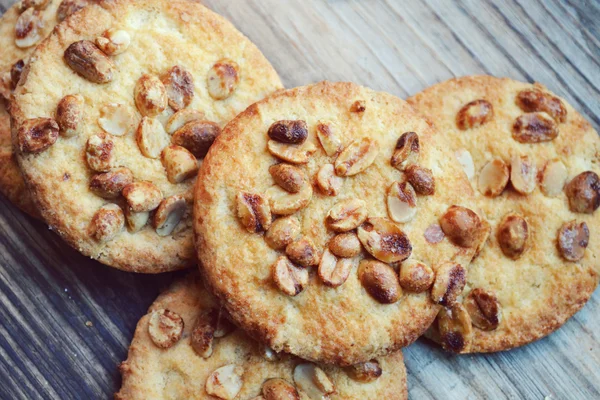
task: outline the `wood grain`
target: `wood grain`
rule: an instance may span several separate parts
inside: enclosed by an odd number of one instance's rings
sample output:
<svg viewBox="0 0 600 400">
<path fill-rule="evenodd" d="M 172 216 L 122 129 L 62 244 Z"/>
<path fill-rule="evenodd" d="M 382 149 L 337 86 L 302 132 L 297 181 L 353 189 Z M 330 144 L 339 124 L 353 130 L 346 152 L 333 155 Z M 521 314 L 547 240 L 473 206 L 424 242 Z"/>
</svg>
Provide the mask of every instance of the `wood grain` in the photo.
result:
<svg viewBox="0 0 600 400">
<path fill-rule="evenodd" d="M 593 0 L 416 0 L 412 1 L 278 0 L 205 0 L 208 6 L 227 17 L 259 46 L 280 73 L 286 86 L 291 87 L 327 79 L 352 81 L 405 98 L 434 83 L 456 76 L 483 73 L 529 81 L 540 81 L 565 98 L 599 129 L 600 122 L 600 3 Z M 136 324 L 160 289 L 178 275 L 144 276 L 118 272 L 87 259 L 65 245 L 44 225 L 20 213 L 5 200 L 0 198 L 0 383 L 0 399 L 85 398 L 110 398 L 121 382 L 115 366 L 126 357 L 127 347 Z M 422 339 L 405 350 L 411 399 L 518 399 L 600 399 L 600 296 L 597 292 L 586 306 L 559 331 L 531 345 L 511 351 L 489 355 L 452 356 L 441 351 L 431 343 Z M 2 12 L 13 0 L 0 0 Z"/>
</svg>

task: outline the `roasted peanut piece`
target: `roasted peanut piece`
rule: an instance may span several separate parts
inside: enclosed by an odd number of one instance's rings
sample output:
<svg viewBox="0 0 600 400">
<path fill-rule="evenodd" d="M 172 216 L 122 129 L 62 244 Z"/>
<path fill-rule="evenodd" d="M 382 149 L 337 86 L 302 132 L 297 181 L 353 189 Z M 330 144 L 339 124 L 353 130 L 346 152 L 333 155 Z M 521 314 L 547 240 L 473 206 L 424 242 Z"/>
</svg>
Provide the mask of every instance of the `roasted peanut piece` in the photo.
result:
<svg viewBox="0 0 600 400">
<path fill-rule="evenodd" d="M 411 292 L 420 293 L 429 289 L 433 284 L 435 277 L 433 270 L 425 264 L 419 261 L 410 259 L 403 262 L 400 267 L 399 278 L 399 282 L 402 288 Z"/>
<path fill-rule="evenodd" d="M 133 111 L 127 105 L 116 103 L 110 103 L 101 108 L 100 112 L 100 116 L 98 119 L 98 125 L 106 132 L 115 136 L 122 136 L 130 132 L 133 127 L 134 121 Z"/>
<path fill-rule="evenodd" d="M 162 194 L 159 188 L 154 185 L 153 183 L 144 181 L 135 182 L 128 185 L 122 190 L 122 194 L 125 198 L 129 206 L 133 212 L 142 212 L 151 211 L 157 208 L 160 204 L 162 200 Z"/>
<path fill-rule="evenodd" d="M 461 247 L 476 247 L 481 241 L 484 234 L 484 228 L 481 218 L 474 212 L 467 208 L 459 206 L 451 206 L 445 214 L 440 218 L 440 225 L 444 234 L 449 237 L 452 242 Z"/>
<path fill-rule="evenodd" d="M 121 232 L 124 226 L 125 220 L 123 212 L 119 206 L 115 204 L 107 204 L 99 209 L 92 218 L 90 225 L 90 233 L 93 238 L 99 242 L 103 243 L 112 240 L 117 234 Z"/>
<path fill-rule="evenodd" d="M 266 231 L 270 228 L 272 220 L 271 211 L 268 200 L 265 196 L 258 194 L 244 191 L 240 191 L 236 198 L 238 216 L 240 219 L 244 227 L 251 233 L 257 233 Z"/>
<path fill-rule="evenodd" d="M 379 152 L 377 142 L 369 138 L 365 138 L 355 140 L 348 145 L 338 156 L 335 162 L 335 171 L 338 176 L 352 176 L 364 171 L 373 164 Z"/>
<path fill-rule="evenodd" d="M 136 140 L 141 153 L 146 157 L 155 159 L 160 156 L 164 148 L 168 146 L 170 142 L 170 138 L 164 129 L 162 124 L 156 118 L 143 117 L 136 131 Z"/>
<path fill-rule="evenodd" d="M 332 156 L 338 153 L 341 149 L 342 144 L 340 139 L 336 133 L 333 124 L 324 122 L 319 122 L 316 127 L 316 134 L 323 149 L 328 156 Z"/>
<path fill-rule="evenodd" d="M 212 355 L 215 329 L 218 312 L 215 309 L 201 312 L 198 316 L 190 336 L 190 344 L 195 353 L 202 358 L 208 358 Z"/>
<path fill-rule="evenodd" d="M 207 86 L 209 94 L 214 100 L 223 100 L 231 96 L 238 86 L 240 80 L 239 71 L 240 69 L 237 63 L 228 59 L 221 59 L 209 70 L 207 78 Z"/>
<path fill-rule="evenodd" d="M 412 186 L 417 194 L 422 195 L 431 195 L 435 194 L 435 179 L 431 170 L 414 164 L 407 167 L 405 171 L 406 177 L 408 181 Z"/>
<path fill-rule="evenodd" d="M 493 293 L 480 288 L 474 288 L 465 299 L 463 304 L 471 319 L 473 325 L 481 330 L 488 331 L 495 330 L 499 325 L 501 318 L 501 309 L 497 298 Z"/>
<path fill-rule="evenodd" d="M 529 233 L 527 221 L 522 216 L 510 214 L 503 218 L 502 222 L 498 225 L 497 236 L 498 243 L 504 255 L 512 259 L 518 259 L 524 252 L 528 246 Z"/>
<path fill-rule="evenodd" d="M 462 130 L 477 128 L 493 119 L 494 113 L 492 104 L 484 99 L 479 99 L 471 102 L 462 107 L 457 114 L 456 119 L 457 127 Z"/>
<path fill-rule="evenodd" d="M 20 60 L 13 64 L 11 68 L 10 73 L 11 82 L 10 89 L 14 90 L 18 84 L 20 80 L 25 64 L 23 60 Z"/>
<path fill-rule="evenodd" d="M 272 248 L 276 250 L 279 250 L 284 248 L 298 238 L 300 234 L 300 223 L 297 217 L 293 216 L 287 216 L 289 217 L 278 218 L 273 222 L 264 237 L 267 244 Z"/>
<path fill-rule="evenodd" d="M 363 246 L 372 256 L 381 261 L 388 263 L 403 261 L 409 257 L 412 251 L 412 246 L 407 235 L 394 223 L 384 218 L 376 217 L 371 217 L 358 228 L 357 233 L 359 239 Z"/>
<path fill-rule="evenodd" d="M 393 268 L 388 265 L 378 261 L 372 260 L 362 260 L 359 265 L 358 272 L 358 276 L 361 283 L 364 288 L 370 296 L 380 303 L 385 304 L 391 304 L 397 302 L 402 295 L 402 289 L 398 281 L 398 277 Z"/>
<path fill-rule="evenodd" d="M 231 317 L 224 307 L 220 307 L 217 314 L 216 327 L 215 325 L 214 337 L 219 338 L 224 337 L 235 330 L 236 326 L 231 322 Z"/>
<path fill-rule="evenodd" d="M 108 134 L 97 134 L 89 137 L 86 148 L 86 160 L 89 167 L 93 170 L 100 172 L 105 172 L 111 169 L 114 163 L 115 154 L 114 153 L 114 143 Z"/>
<path fill-rule="evenodd" d="M 445 235 L 440 225 L 438 224 L 432 224 L 427 227 L 427 228 L 424 233 L 424 236 L 427 242 L 431 244 L 435 244 L 439 243 L 444 239 Z"/>
<path fill-rule="evenodd" d="M 403 223 L 408 222 L 413 219 L 417 212 L 417 196 L 415 190 L 409 182 L 395 182 L 388 188 L 387 199 L 387 204 L 388 214 L 391 219 L 396 222 Z"/>
<path fill-rule="evenodd" d="M 362 100 L 356 100 L 350 107 L 350 112 L 355 113 L 363 113 L 366 109 L 366 105 L 364 101 Z"/>
<path fill-rule="evenodd" d="M 187 207 L 186 201 L 182 195 L 175 195 L 164 199 L 157 208 L 154 215 L 153 224 L 158 235 L 162 237 L 170 235 L 182 219 L 186 211 Z"/>
<path fill-rule="evenodd" d="M 279 215 L 290 215 L 306 207 L 310 202 L 313 192 L 312 186 L 307 180 L 298 193 L 290 193 L 276 185 L 270 187 L 265 193 L 269 199 L 270 206 L 273 213 Z"/>
<path fill-rule="evenodd" d="M 152 117 L 159 115 L 167 108 L 168 100 L 165 86 L 157 76 L 149 74 L 143 74 L 138 80 L 134 89 L 134 97 L 137 108 L 142 115 Z"/>
<path fill-rule="evenodd" d="M 544 194 L 549 197 L 556 197 L 561 193 L 563 189 L 568 176 L 568 172 L 565 166 L 561 161 L 556 160 L 547 163 L 543 169 L 540 187 Z"/>
<path fill-rule="evenodd" d="M 133 182 L 133 173 L 127 168 L 118 168 L 107 172 L 94 175 L 91 180 L 89 186 L 90 190 L 100 197 L 107 199 L 114 199 L 121 195 L 123 188 Z"/>
<path fill-rule="evenodd" d="M 7 105 L 10 100 L 13 90 L 12 86 L 11 75 L 9 71 L 0 74 L 0 101 L 2 101 L 2 97 Z"/>
<path fill-rule="evenodd" d="M 49 0 L 21 0 L 16 4 L 18 4 L 18 8 L 20 13 L 24 12 L 25 11 L 30 8 L 34 8 L 37 10 L 42 10 L 46 8 L 49 2 Z"/>
<path fill-rule="evenodd" d="M 84 101 L 83 96 L 78 94 L 76 95 L 66 95 L 58 104 L 56 112 L 56 120 L 60 128 L 61 135 L 65 137 L 71 137 L 76 136 L 81 132 L 80 125 L 84 115 L 83 114 Z"/>
<path fill-rule="evenodd" d="M 288 144 L 301 144 L 305 142 L 308 136 L 308 131 L 306 122 L 302 120 L 282 120 L 274 122 L 269 128 L 268 133 L 269 138 L 278 142 Z"/>
<path fill-rule="evenodd" d="M 95 42 L 99 49 L 107 55 L 112 56 L 121 54 L 125 52 L 129 46 L 131 42 L 131 37 L 129 33 L 124 30 L 110 29 L 105 31 L 102 36 L 96 38 Z"/>
<path fill-rule="evenodd" d="M 565 122 L 567 117 L 567 111 L 562 101 L 557 97 L 537 89 L 526 89 L 518 92 L 516 99 L 516 103 L 524 112 L 545 112 L 551 116 L 555 120 L 560 123 Z"/>
<path fill-rule="evenodd" d="M 461 303 L 457 303 L 449 308 L 443 308 L 438 315 L 437 320 L 441 343 L 444 350 L 456 353 L 460 353 L 466 351 L 471 346 L 473 332 L 471 318 Z"/>
<path fill-rule="evenodd" d="M 314 243 L 309 237 L 304 237 L 287 245 L 285 253 L 291 261 L 301 266 L 305 267 L 317 265 L 319 264 L 320 258 L 319 252 Z"/>
<path fill-rule="evenodd" d="M 310 156 L 316 151 L 316 147 L 311 141 L 306 141 L 299 145 L 282 143 L 274 140 L 268 140 L 267 145 L 268 151 L 274 156 L 291 163 L 296 164 L 305 164 L 309 162 Z"/>
<path fill-rule="evenodd" d="M 182 335 L 184 326 L 184 322 L 180 315 L 167 309 L 152 310 L 148 324 L 148 332 L 153 343 L 158 347 L 164 349 L 170 348 L 179 341 Z"/>
<path fill-rule="evenodd" d="M 512 133 L 514 139 L 519 142 L 524 143 L 537 143 L 552 140 L 558 136 L 559 132 L 556 122 L 552 117 L 545 112 L 535 112 L 524 114 L 517 118 L 513 124 Z"/>
<path fill-rule="evenodd" d="M 336 235 L 330 241 L 328 246 L 332 253 L 339 257 L 344 257 L 348 258 L 357 256 L 361 251 L 362 247 L 357 235 L 353 232 L 349 232 Z"/>
<path fill-rule="evenodd" d="M 513 188 L 518 192 L 522 194 L 529 194 L 535 189 L 537 182 L 537 168 L 531 159 L 527 156 L 513 156 L 511 163 L 510 177 Z"/>
<path fill-rule="evenodd" d="M 279 354 L 269 347 L 265 345 L 261 346 L 262 355 L 266 360 L 271 361 L 277 361 L 280 359 Z"/>
<path fill-rule="evenodd" d="M 343 184 L 343 178 L 339 177 L 335 174 L 335 169 L 333 164 L 324 164 L 319 170 L 316 177 L 316 182 L 318 187 L 323 194 L 330 196 L 336 196 L 342 188 Z"/>
<path fill-rule="evenodd" d="M 172 135 L 173 134 L 182 127 L 189 122 L 200 120 L 205 120 L 205 114 L 201 111 L 190 109 L 183 109 L 173 114 L 166 123 L 165 128 L 168 134 Z"/>
<path fill-rule="evenodd" d="M 61 22 L 69 16 L 80 10 L 89 4 L 89 0 L 62 0 L 57 10 L 57 21 Z"/>
<path fill-rule="evenodd" d="M 273 165 L 269 168 L 269 172 L 273 178 L 276 184 L 285 190 L 291 193 L 298 193 L 307 182 L 307 179 L 303 171 L 296 167 L 289 164 L 281 163 Z"/>
<path fill-rule="evenodd" d="M 365 201 L 358 199 L 349 199 L 339 202 L 331 208 L 327 215 L 326 220 L 327 225 L 333 230 L 337 232 L 346 232 L 355 229 L 365 221 L 367 217 L 367 210 Z"/>
<path fill-rule="evenodd" d="M 205 156 L 216 138 L 221 132 L 220 127 L 215 123 L 203 120 L 195 120 L 187 123 L 175 132 L 172 137 L 172 143 L 187 149 L 196 157 L 201 158 Z"/>
<path fill-rule="evenodd" d="M 382 370 L 377 360 L 371 360 L 366 362 L 360 363 L 347 367 L 346 371 L 349 377 L 354 380 L 362 383 L 366 383 L 374 381 L 379 378 L 382 374 Z"/>
<path fill-rule="evenodd" d="M 322 369 L 311 363 L 303 363 L 296 366 L 293 373 L 293 378 L 297 388 L 304 392 L 310 399 L 325 399 L 327 396 L 335 391 L 335 387 L 327 375 Z"/>
<path fill-rule="evenodd" d="M 130 233 L 134 233 L 140 231 L 148 222 L 150 218 L 150 212 L 133 212 L 129 207 L 125 207 L 124 212 L 127 225 L 127 228 Z"/>
<path fill-rule="evenodd" d="M 300 397 L 295 387 L 283 379 L 279 378 L 272 378 L 264 382 L 262 389 L 263 398 L 266 400 L 300 400 Z"/>
<path fill-rule="evenodd" d="M 23 153 L 31 153 L 35 154 L 40 153 L 46 150 L 56 142 L 59 132 L 59 127 L 56 121 L 50 118 L 37 118 L 24 121 L 18 130 L 17 135 L 19 150 Z"/>
<path fill-rule="evenodd" d="M 455 156 L 457 160 L 461 166 L 467 177 L 470 181 L 475 175 L 474 163 L 471 154 L 467 149 L 462 148 L 455 152 Z"/>
<path fill-rule="evenodd" d="M 223 400 L 232 400 L 237 396 L 243 385 L 242 377 L 244 373 L 244 369 L 240 366 L 234 364 L 230 364 L 219 368 L 212 373 L 208 378 L 206 382 L 205 389 L 208 394 Z"/>
<path fill-rule="evenodd" d="M 89 81 L 100 84 L 112 81 L 115 68 L 113 61 L 108 57 L 93 43 L 87 40 L 83 40 L 71 44 L 65 51 L 64 58 L 68 66 L 74 71 Z"/>
<path fill-rule="evenodd" d="M 391 159 L 391 165 L 395 168 L 402 171 L 409 166 L 418 162 L 420 151 L 419 136 L 414 132 L 405 132 L 400 137 L 397 142 L 395 150 Z"/>
<path fill-rule="evenodd" d="M 18 48 L 28 48 L 35 45 L 42 39 L 41 32 L 44 26 L 44 21 L 39 10 L 32 7 L 25 10 L 18 18 L 15 27 L 15 43 Z"/>
<path fill-rule="evenodd" d="M 593 213 L 600 205 L 600 180 L 597 174 L 591 171 L 586 171 L 573 178 L 566 186 L 565 191 L 567 197 L 569 201 L 569 206 L 572 211 L 578 213 Z"/>
<path fill-rule="evenodd" d="M 174 66 L 162 75 L 161 74 L 161 79 L 166 89 L 168 99 L 168 103 L 171 108 L 176 111 L 182 110 L 192 102 L 194 95 L 194 82 L 192 74 L 179 65 Z"/>
<path fill-rule="evenodd" d="M 589 230 L 587 224 L 584 222 L 571 221 L 563 224 L 558 231 L 557 240 L 557 244 L 559 252 L 564 259 L 575 262 L 581 260 L 589 243 Z"/>
<path fill-rule="evenodd" d="M 161 155 L 161 161 L 166 171 L 169 182 L 174 184 L 183 182 L 185 180 L 195 176 L 198 169 L 198 163 L 196 158 L 186 149 L 180 146 L 171 145 L 163 149 Z"/>
<path fill-rule="evenodd" d="M 274 283 L 282 292 L 290 296 L 295 296 L 302 292 L 308 284 L 309 275 L 308 273 L 308 269 L 299 267 L 295 265 L 285 256 L 280 256 L 273 266 L 272 273 Z"/>
<path fill-rule="evenodd" d="M 452 306 L 461 294 L 466 283 L 466 270 L 462 265 L 452 262 L 446 262 L 437 267 L 435 274 L 435 280 L 431 292 L 431 298 L 436 304 L 440 304 L 446 307 Z"/>
<path fill-rule="evenodd" d="M 479 191 L 486 196 L 491 197 L 497 197 L 503 192 L 508 182 L 510 174 L 509 173 L 509 167 L 500 158 L 495 158 L 487 163 L 482 169 L 479 176 Z"/>
<path fill-rule="evenodd" d="M 349 258 L 342 258 L 338 259 L 329 249 L 326 249 L 321 258 L 318 269 L 318 275 L 322 282 L 327 286 L 335 288 L 341 286 L 347 279 L 350 274 L 351 270 L 358 266 L 359 259 L 357 257 Z"/>
</svg>

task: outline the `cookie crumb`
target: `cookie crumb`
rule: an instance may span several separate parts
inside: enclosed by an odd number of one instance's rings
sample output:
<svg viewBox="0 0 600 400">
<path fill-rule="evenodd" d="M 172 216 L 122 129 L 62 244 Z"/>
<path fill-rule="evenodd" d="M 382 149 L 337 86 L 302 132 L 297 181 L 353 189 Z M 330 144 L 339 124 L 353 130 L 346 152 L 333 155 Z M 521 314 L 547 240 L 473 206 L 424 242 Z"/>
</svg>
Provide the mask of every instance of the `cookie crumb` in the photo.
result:
<svg viewBox="0 0 600 400">
<path fill-rule="evenodd" d="M 92 322 L 88 320 L 88 321 L 85 322 L 85 326 L 89 327 L 93 327 L 93 323 Z"/>
</svg>

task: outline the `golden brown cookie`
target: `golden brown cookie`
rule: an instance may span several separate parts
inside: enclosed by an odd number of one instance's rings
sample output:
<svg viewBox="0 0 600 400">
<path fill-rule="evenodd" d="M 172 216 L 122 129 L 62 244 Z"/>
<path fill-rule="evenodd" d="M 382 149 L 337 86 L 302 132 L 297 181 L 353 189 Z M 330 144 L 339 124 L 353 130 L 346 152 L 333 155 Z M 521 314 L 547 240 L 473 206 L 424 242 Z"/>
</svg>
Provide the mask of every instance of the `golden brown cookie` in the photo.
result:
<svg viewBox="0 0 600 400">
<path fill-rule="evenodd" d="M 316 365 L 286 354 L 278 354 L 266 347 L 255 342 L 229 322 L 215 300 L 203 287 L 199 278 L 191 274 L 186 279 L 176 282 L 165 293 L 161 294 L 138 324 L 129 351 L 128 359 L 119 366 L 123 377 L 122 386 L 115 399 L 171 399 L 175 398 L 196 399 L 307 399 L 311 398 L 348 399 L 407 399 L 406 371 L 401 351 L 373 360 L 368 363 L 343 369 L 331 366 Z"/>
<path fill-rule="evenodd" d="M 412 97 L 409 102 L 430 119 L 448 139 L 457 161 L 463 165 L 477 196 L 478 207 L 482 210 L 492 229 L 488 242 L 469 268 L 466 287 L 461 298 L 463 304 L 443 311 L 438 318 L 437 330 L 431 334 L 449 350 L 464 352 L 490 352 L 504 350 L 523 345 L 545 336 L 557 329 L 586 303 L 597 285 L 599 269 L 597 259 L 600 249 L 600 214 L 596 210 L 600 203 L 599 159 L 600 143 L 597 133 L 587 121 L 563 99 L 556 96 L 541 84 L 530 84 L 487 76 L 473 76 L 454 79 L 436 85 Z"/>
<path fill-rule="evenodd" d="M 209 152 L 199 175 L 194 208 L 198 254 L 206 280 L 236 321 L 253 336 L 279 351 L 285 351 L 313 361 L 345 365 L 366 361 L 412 343 L 431 324 L 441 304 L 451 304 L 464 283 L 465 267 L 487 233 L 484 222 L 468 207 L 472 192 L 464 175 L 450 153 L 443 137 L 401 99 L 349 83 L 322 83 L 279 92 L 255 104 L 230 122 Z"/>
<path fill-rule="evenodd" d="M 197 3 L 183 0 L 138 1 L 116 0 L 95 3 L 75 14 L 57 28 L 36 50 L 24 72 L 12 102 L 13 141 L 25 180 L 44 219 L 70 244 L 84 254 L 116 268 L 138 272 L 155 273 L 183 268 L 192 264 L 193 250 L 190 203 L 197 169 L 207 150 L 223 125 L 250 104 L 281 87 L 277 74 L 258 49 L 226 20 Z"/>
</svg>

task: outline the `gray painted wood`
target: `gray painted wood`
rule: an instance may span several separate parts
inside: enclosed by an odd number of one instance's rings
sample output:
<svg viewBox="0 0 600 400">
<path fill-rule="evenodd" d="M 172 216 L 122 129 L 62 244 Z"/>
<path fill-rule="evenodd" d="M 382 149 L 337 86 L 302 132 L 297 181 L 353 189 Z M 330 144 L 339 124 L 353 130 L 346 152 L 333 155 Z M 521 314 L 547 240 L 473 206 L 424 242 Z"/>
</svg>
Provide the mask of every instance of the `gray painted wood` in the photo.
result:
<svg viewBox="0 0 600 400">
<path fill-rule="evenodd" d="M 600 124 L 600 6 L 597 1 L 555 0 L 416 0 L 412 1 L 278 0 L 206 0 L 207 5 L 231 20 L 262 49 L 281 75 L 287 88 L 325 79 L 348 80 L 406 97 L 434 83 L 459 75 L 486 73 L 530 81 L 538 80 L 568 100 L 598 128 Z M 109 398 L 121 384 L 116 365 L 126 357 L 127 347 L 136 324 L 160 289 L 178 275 L 142 276 L 115 271 L 85 258 L 67 246 L 42 224 L 20 213 L 4 199 L 0 201 L 0 399 L 74 398 Z M 588 304 L 559 331 L 531 345 L 511 351 L 489 355 L 454 356 L 445 353 L 424 339 L 405 349 L 410 395 L 413 399 L 474 399 L 478 398 L 575 399 L 600 398 L 600 296 L 597 292 Z M 0 10 L 4 10 L 13 0 L 0 0 Z"/>
</svg>

